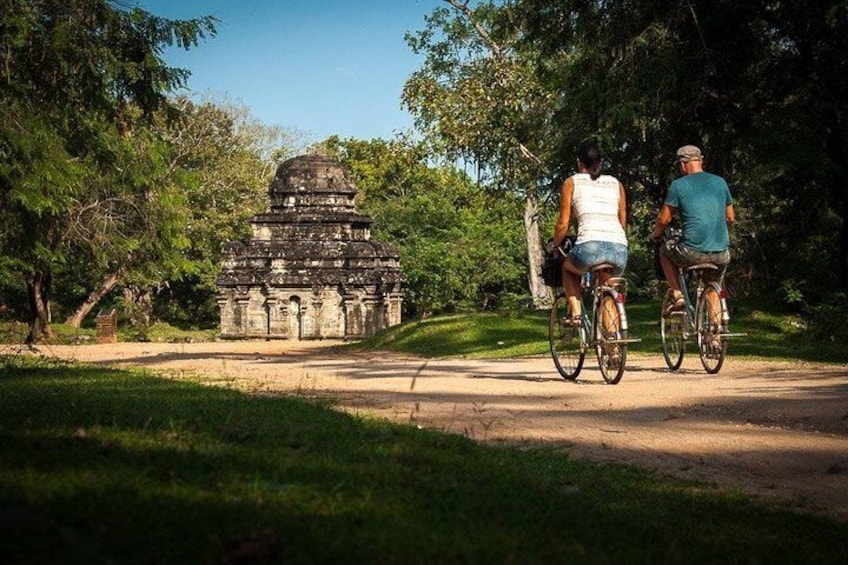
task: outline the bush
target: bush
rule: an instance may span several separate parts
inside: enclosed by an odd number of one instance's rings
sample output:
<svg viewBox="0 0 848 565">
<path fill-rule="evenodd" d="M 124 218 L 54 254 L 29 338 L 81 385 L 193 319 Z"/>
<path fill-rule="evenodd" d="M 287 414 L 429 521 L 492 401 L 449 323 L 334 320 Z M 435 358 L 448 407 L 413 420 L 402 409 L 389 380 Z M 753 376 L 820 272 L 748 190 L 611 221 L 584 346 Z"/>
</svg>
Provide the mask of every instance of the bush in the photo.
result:
<svg viewBox="0 0 848 565">
<path fill-rule="evenodd" d="M 805 310 L 811 337 L 816 340 L 823 340 L 833 342 L 848 342 L 848 293 L 842 292 L 834 292 L 827 295 L 816 305 L 807 306 Z"/>
</svg>

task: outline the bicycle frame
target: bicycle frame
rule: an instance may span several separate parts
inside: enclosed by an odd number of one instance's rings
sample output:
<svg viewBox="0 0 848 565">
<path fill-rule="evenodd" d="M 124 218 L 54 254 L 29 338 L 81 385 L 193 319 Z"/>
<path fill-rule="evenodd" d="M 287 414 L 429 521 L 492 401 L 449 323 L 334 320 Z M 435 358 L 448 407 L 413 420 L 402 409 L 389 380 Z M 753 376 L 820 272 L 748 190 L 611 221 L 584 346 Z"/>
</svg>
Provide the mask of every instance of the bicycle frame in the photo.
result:
<svg viewBox="0 0 848 565">
<path fill-rule="evenodd" d="M 717 373 L 721 368 L 726 356 L 727 338 L 747 335 L 738 333 L 733 334 L 729 333 L 730 316 L 723 284 L 724 274 L 723 270 L 717 281 L 705 281 L 705 273 L 721 268 L 709 262 L 678 269 L 678 281 L 684 302 L 684 309 L 665 314 L 665 305 L 661 321 L 661 335 L 665 360 L 671 370 L 677 370 L 682 362 L 687 342 L 697 341 L 699 356 L 704 369 L 711 374 Z M 672 302 L 670 291 L 664 301 L 664 305 Z M 687 274 L 694 287 L 687 282 Z M 679 322 L 674 322 L 674 318 L 678 318 Z M 710 297 L 704 296 L 709 291 Z"/>
<path fill-rule="evenodd" d="M 582 291 L 580 296 L 583 328 L 594 328 L 600 312 L 601 298 L 605 292 L 610 293 L 617 304 L 624 304 L 624 293 L 618 291 L 627 283 L 623 277 L 610 277 L 606 283 L 600 283 L 600 276 L 593 277 L 591 281 L 586 281 L 590 273 L 586 273 L 581 279 L 581 287 Z M 620 328 L 625 333 L 628 329 L 628 325 L 625 308 L 619 308 Z M 588 295 L 592 298 L 591 319 L 586 316 L 585 299 Z M 596 346 L 597 336 L 593 336 L 593 341 L 586 346 Z M 618 342 L 632 342 L 640 340 L 618 340 Z"/>
<path fill-rule="evenodd" d="M 719 277 L 719 283 L 704 283 L 704 274 L 705 268 L 694 269 L 684 268 L 678 268 L 678 283 L 682 292 L 685 304 L 684 315 L 684 331 L 683 336 L 686 341 L 691 340 L 696 336 L 695 319 L 697 303 L 704 291 L 707 284 L 717 284 L 720 298 L 721 298 L 722 325 L 726 327 L 729 320 L 729 316 L 722 284 L 723 279 L 723 275 Z M 691 290 L 688 287 L 686 272 L 691 273 L 695 283 L 695 288 Z"/>
<path fill-rule="evenodd" d="M 625 295 L 623 291 L 626 281 L 620 277 L 612 277 L 602 282 L 601 272 L 613 266 L 604 264 L 596 267 L 593 272 L 594 278 L 588 273 L 581 279 L 579 299 L 581 306 L 580 325 L 565 327 L 561 326 L 562 313 L 568 311 L 567 298 L 562 294 L 556 299 L 552 309 L 549 324 L 551 351 L 558 370 L 563 377 L 569 380 L 576 379 L 582 368 L 585 355 L 591 348 L 595 349 L 602 375 L 609 384 L 617 384 L 623 375 L 626 362 L 627 344 L 641 340 L 627 338 L 628 324 L 624 304 Z M 590 308 L 586 308 L 587 300 L 591 300 Z"/>
</svg>

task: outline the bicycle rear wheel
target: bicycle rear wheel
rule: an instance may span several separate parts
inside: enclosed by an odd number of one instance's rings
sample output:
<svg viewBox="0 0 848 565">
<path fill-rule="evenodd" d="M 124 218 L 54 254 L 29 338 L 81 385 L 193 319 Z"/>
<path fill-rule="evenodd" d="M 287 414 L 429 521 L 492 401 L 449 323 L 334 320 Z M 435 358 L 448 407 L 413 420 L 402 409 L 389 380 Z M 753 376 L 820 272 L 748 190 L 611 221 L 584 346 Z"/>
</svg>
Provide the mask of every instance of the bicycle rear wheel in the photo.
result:
<svg viewBox="0 0 848 565">
<path fill-rule="evenodd" d="M 670 290 L 666 294 L 663 300 L 660 321 L 660 327 L 662 350 L 665 361 L 670 370 L 674 371 L 680 368 L 684 357 L 685 351 L 684 333 L 685 315 L 684 311 L 674 312 L 668 315 L 664 315 L 674 299 Z"/>
<path fill-rule="evenodd" d="M 715 374 L 719 372 L 724 362 L 727 350 L 727 341 L 721 337 L 721 296 L 718 284 L 710 283 L 704 290 L 698 300 L 696 311 L 696 331 L 698 348 L 701 361 L 704 368 L 709 374 Z"/>
<path fill-rule="evenodd" d="M 610 384 L 617 384 L 622 378 L 625 367 L 627 352 L 627 344 L 619 341 L 627 339 L 626 332 L 623 328 L 623 307 L 616 300 L 615 295 L 611 292 L 603 292 L 601 296 L 595 319 L 595 325 L 594 332 L 597 358 L 602 375 L 605 381 Z"/>
<path fill-rule="evenodd" d="M 569 313 L 567 296 L 560 296 L 555 301 L 550 312 L 549 325 L 549 336 L 550 350 L 556 367 L 561 376 L 568 380 L 575 380 L 581 371 L 585 356 L 585 328 L 568 325 L 564 323 Z"/>
</svg>

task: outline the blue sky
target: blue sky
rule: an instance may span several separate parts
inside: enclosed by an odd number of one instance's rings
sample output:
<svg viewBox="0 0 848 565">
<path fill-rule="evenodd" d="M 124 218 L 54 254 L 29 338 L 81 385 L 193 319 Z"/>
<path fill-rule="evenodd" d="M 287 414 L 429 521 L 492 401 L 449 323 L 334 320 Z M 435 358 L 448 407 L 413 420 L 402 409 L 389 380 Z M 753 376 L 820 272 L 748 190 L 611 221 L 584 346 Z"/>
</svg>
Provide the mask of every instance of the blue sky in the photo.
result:
<svg viewBox="0 0 848 565">
<path fill-rule="evenodd" d="M 138 5 L 156 15 L 172 19 L 185 19 L 207 15 L 218 17 L 217 37 L 206 40 L 190 51 L 171 49 L 164 55 L 169 64 L 189 69 L 192 73 L 188 86 L 194 95 L 225 96 L 250 108 L 254 116 L 263 122 L 297 129 L 309 134 L 315 142 L 333 134 L 366 139 L 376 137 L 391 138 L 394 133 L 412 127 L 412 117 L 400 108 L 400 97 L 405 79 L 420 66 L 422 59 L 411 52 L 404 40 L 404 32 L 424 29 L 424 17 L 444 2 L 440 0 L 134 0 Z"/>
</svg>

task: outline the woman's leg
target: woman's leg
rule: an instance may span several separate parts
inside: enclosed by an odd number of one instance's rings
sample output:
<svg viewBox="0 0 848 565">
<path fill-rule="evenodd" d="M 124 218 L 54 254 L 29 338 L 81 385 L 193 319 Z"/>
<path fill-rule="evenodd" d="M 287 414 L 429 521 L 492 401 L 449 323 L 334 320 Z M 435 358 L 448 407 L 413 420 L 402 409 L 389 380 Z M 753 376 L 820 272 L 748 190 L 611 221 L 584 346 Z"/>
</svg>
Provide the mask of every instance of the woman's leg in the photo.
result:
<svg viewBox="0 0 848 565">
<path fill-rule="evenodd" d="M 580 274 L 567 257 L 563 262 L 562 279 L 563 277 L 563 285 L 569 304 L 570 313 L 572 317 L 579 317 L 582 313 L 582 307 L 580 299 Z"/>
</svg>

